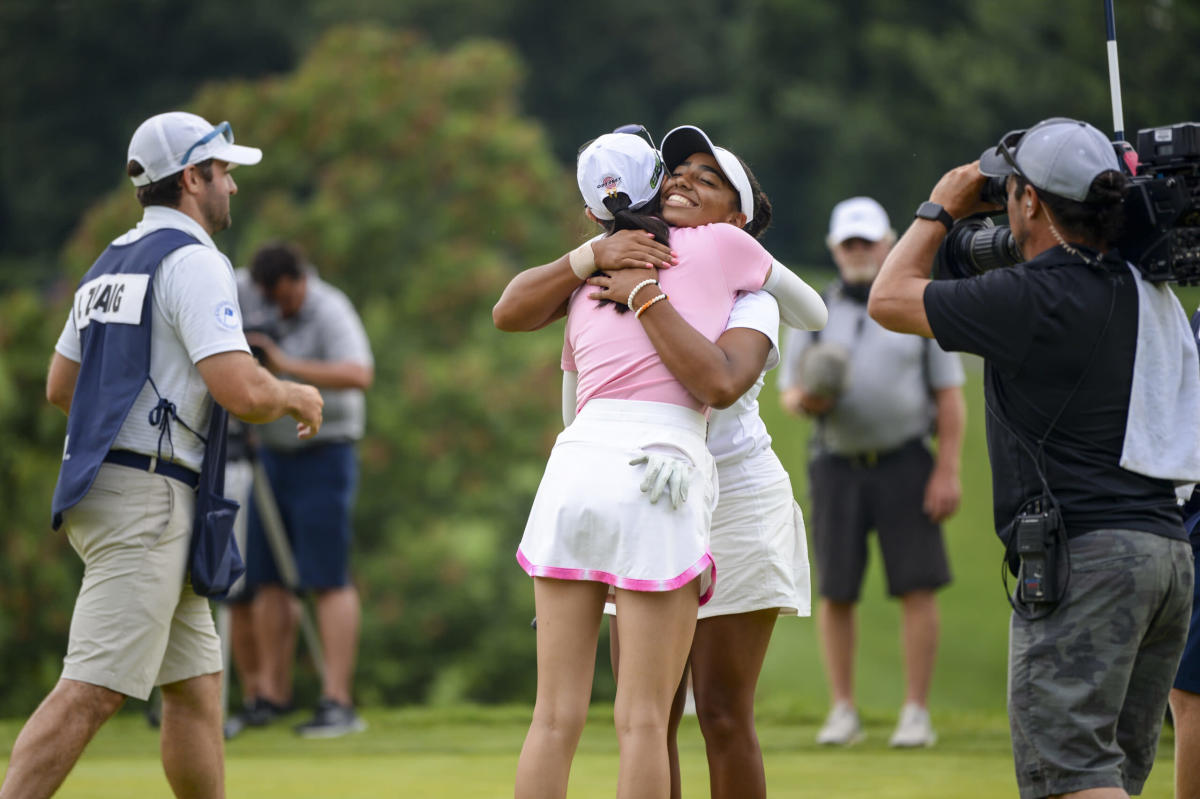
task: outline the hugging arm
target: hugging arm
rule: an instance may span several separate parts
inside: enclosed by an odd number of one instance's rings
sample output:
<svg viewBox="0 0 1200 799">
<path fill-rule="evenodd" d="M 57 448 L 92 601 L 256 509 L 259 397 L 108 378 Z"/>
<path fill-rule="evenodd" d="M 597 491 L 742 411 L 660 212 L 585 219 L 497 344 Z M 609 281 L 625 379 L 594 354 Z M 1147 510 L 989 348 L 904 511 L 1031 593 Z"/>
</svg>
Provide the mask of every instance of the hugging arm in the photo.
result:
<svg viewBox="0 0 1200 799">
<path fill-rule="evenodd" d="M 568 256 L 564 255 L 553 262 L 524 270 L 513 278 L 506 287 L 493 309 L 493 322 L 498 329 L 508 332 L 519 332 L 537 330 L 564 316 L 571 293 L 582 283 L 571 269 Z"/>
<path fill-rule="evenodd" d="M 819 293 L 780 262 L 775 259 L 762 289 L 773 295 L 778 302 L 781 320 L 789 326 L 801 330 L 821 330 L 828 321 L 828 311 Z"/>
<path fill-rule="evenodd" d="M 499 330 L 516 332 L 537 330 L 564 316 L 572 293 L 584 280 L 573 271 L 569 252 L 552 262 L 525 270 L 511 280 L 493 309 L 493 322 Z M 656 265 L 667 266 L 675 260 L 669 247 L 654 240 L 650 233 L 640 230 L 623 230 L 607 237 L 594 239 L 590 243 L 597 269 L 612 271 Z"/>
<path fill-rule="evenodd" d="M 699 402 L 717 408 L 727 408 L 751 387 L 763 369 L 772 344 L 761 332 L 745 328 L 734 328 L 725 331 L 715 343 L 708 340 L 685 320 L 668 301 L 659 301 L 645 311 L 640 319 L 664 364 L 672 374 Z M 625 303 L 629 293 L 645 275 L 635 271 L 626 270 L 607 276 L 595 276 L 587 282 L 601 290 L 590 297 Z M 660 293 L 658 286 L 650 285 L 639 290 L 634 303 L 645 303 Z"/>
</svg>

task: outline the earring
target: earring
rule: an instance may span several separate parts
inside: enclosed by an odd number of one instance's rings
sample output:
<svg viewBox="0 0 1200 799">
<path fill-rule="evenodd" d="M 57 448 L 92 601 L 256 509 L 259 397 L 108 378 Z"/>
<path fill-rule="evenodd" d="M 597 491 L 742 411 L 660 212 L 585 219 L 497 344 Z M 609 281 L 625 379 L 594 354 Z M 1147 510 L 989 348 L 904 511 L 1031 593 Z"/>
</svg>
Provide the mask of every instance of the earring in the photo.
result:
<svg viewBox="0 0 1200 799">
<path fill-rule="evenodd" d="M 1031 201 L 1027 201 L 1026 203 L 1026 207 L 1028 208 L 1032 208 L 1032 204 Z"/>
</svg>

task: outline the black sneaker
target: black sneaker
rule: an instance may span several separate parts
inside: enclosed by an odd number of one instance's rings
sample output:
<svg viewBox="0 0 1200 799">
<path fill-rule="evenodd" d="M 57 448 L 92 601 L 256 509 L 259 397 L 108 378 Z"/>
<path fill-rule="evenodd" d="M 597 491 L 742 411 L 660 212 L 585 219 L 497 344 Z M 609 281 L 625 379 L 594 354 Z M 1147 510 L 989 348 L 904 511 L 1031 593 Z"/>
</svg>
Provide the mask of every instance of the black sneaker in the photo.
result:
<svg viewBox="0 0 1200 799">
<path fill-rule="evenodd" d="M 223 728 L 225 740 L 230 740 L 249 727 L 262 727 L 293 711 L 292 705 L 280 705 L 263 698 L 256 698 L 246 703 L 241 711 L 227 719 Z"/>
<path fill-rule="evenodd" d="M 330 698 L 322 698 L 319 702 L 313 718 L 309 721 L 295 726 L 294 729 L 299 736 L 307 738 L 332 738 L 367 730 L 367 723 L 356 712 L 352 705 L 344 705 Z"/>
</svg>

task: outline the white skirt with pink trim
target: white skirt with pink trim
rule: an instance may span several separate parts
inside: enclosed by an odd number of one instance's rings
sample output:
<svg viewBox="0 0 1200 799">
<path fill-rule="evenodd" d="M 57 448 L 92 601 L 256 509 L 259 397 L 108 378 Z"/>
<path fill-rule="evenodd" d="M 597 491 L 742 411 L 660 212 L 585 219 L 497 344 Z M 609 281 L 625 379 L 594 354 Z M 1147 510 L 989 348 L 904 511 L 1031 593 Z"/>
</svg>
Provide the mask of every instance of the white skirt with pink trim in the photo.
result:
<svg viewBox="0 0 1200 799">
<path fill-rule="evenodd" d="M 701 605 L 712 596 L 716 570 L 709 549 L 709 532 L 717 495 L 716 467 L 705 445 L 706 422 L 702 414 L 680 406 L 645 401 L 600 399 L 590 401 L 557 440 L 552 451 L 516 555 L 521 567 L 532 576 L 602 582 L 624 590 L 667 591 L 680 588 L 700 576 Z M 665 494 L 654 505 L 640 488 L 646 466 L 628 464 L 643 452 L 656 452 L 685 460 L 691 467 L 688 498 L 676 509 Z"/>
</svg>

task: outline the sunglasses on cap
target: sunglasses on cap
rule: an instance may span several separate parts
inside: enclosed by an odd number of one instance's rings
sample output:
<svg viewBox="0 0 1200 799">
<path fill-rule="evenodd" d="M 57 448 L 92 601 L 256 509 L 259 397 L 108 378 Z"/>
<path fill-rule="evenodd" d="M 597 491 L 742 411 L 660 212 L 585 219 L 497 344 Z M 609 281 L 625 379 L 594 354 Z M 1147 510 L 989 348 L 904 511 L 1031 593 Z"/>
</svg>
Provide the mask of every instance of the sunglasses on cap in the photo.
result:
<svg viewBox="0 0 1200 799">
<path fill-rule="evenodd" d="M 197 141 L 185 152 L 180 162 L 180 166 L 186 166 L 192 153 L 198 148 L 208 143 L 219 135 L 223 136 L 228 144 L 234 144 L 234 135 L 229 121 L 223 121 L 212 130 Z"/>
<path fill-rule="evenodd" d="M 646 127 L 644 125 L 635 123 L 618 126 L 611 132 L 637 135 L 641 135 L 646 138 L 652 149 L 658 150 L 656 143 Z"/>
<path fill-rule="evenodd" d="M 650 181 L 651 188 L 656 188 L 660 178 L 665 169 L 662 159 L 661 153 L 652 136 L 644 125 L 636 123 L 622 125 L 614 129 L 612 133 L 620 133 L 644 136 L 656 156 L 656 164 L 655 169 Z"/>
<path fill-rule="evenodd" d="M 1016 147 L 1027 132 L 1027 128 L 1008 132 L 1001 138 L 996 147 L 995 152 L 1007 162 L 1014 172 L 1028 182 L 1027 178 L 1016 162 Z"/>
<path fill-rule="evenodd" d="M 657 153 L 658 149 L 651 135 L 646 127 L 640 124 L 634 123 L 619 126 L 611 131 L 612 133 L 625 134 L 642 135 Z M 580 146 L 577 151 L 577 156 L 583 153 L 596 139 L 589 139 Z"/>
</svg>

